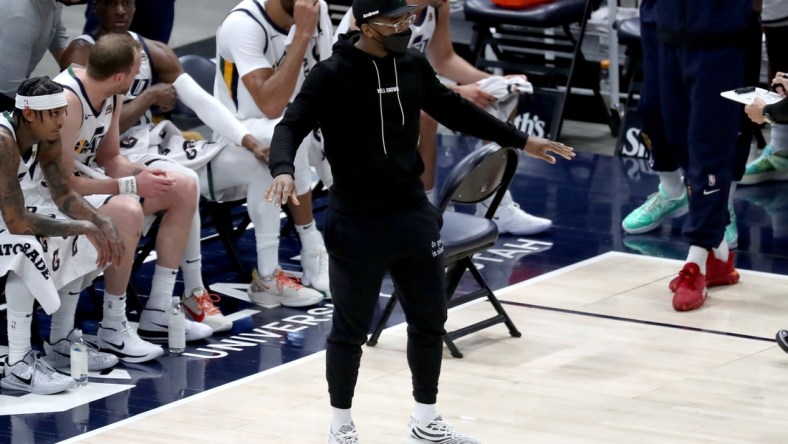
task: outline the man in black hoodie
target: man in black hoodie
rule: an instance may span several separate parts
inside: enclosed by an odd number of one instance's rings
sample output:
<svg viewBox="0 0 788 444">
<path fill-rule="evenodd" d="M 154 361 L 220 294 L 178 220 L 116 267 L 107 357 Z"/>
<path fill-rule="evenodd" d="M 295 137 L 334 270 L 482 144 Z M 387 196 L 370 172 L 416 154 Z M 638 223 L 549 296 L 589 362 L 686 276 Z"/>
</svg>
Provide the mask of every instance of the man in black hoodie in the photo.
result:
<svg viewBox="0 0 788 444">
<path fill-rule="evenodd" d="M 321 127 L 326 155 L 335 179 L 326 216 L 325 240 L 330 259 L 329 272 L 334 311 L 332 329 L 327 341 L 327 374 L 333 417 L 328 443 L 358 443 L 350 412 L 362 351 L 373 316 L 384 274 L 391 273 L 409 324 L 407 353 L 416 404 L 407 435 L 408 442 L 434 442 L 475 443 L 479 441 L 458 434 L 438 416 L 435 406 L 441 364 L 446 308 L 443 258 L 433 245 L 440 245 L 441 214 L 427 200 L 420 178 L 424 168 L 417 146 L 421 109 L 446 126 L 506 146 L 521 146 L 528 155 L 554 163 L 551 151 L 567 159 L 574 157 L 572 149 L 556 142 L 529 136 L 510 125 L 497 119 L 440 84 L 428 60 L 415 50 L 407 50 L 414 7 L 401 0 L 354 0 L 353 11 L 360 30 L 340 36 L 331 57 L 315 66 L 274 132 L 269 163 L 274 182 L 265 197 L 281 205 L 294 196 L 293 159 L 302 140 L 314 127 Z"/>
</svg>

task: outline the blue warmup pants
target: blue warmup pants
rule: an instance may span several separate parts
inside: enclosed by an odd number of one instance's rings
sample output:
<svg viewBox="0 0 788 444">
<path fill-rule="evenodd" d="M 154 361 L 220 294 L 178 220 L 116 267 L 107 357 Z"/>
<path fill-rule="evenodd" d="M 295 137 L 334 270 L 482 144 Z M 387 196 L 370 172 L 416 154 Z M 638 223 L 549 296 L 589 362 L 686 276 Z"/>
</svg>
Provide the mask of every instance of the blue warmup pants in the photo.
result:
<svg viewBox="0 0 788 444">
<path fill-rule="evenodd" d="M 742 105 L 721 97 L 720 92 L 741 87 L 744 80 L 746 46 L 699 50 L 659 43 L 660 101 L 668 145 L 674 150 L 674 156 L 685 173 L 685 180 L 689 189 L 689 215 L 684 227 L 684 233 L 690 244 L 708 249 L 718 246 L 723 239 L 725 226 L 729 223 L 727 205 L 736 151 L 736 140 L 741 121 Z"/>
</svg>

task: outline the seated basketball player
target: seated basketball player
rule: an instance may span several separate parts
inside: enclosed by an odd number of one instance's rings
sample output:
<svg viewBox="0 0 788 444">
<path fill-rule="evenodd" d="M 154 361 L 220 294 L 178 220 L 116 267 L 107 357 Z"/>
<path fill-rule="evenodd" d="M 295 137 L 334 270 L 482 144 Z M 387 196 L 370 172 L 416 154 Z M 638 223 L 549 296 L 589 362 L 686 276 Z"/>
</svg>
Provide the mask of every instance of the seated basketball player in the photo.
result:
<svg viewBox="0 0 788 444">
<path fill-rule="evenodd" d="M 492 76 L 488 73 L 477 69 L 456 53 L 453 48 L 450 32 L 450 6 L 448 0 L 407 0 L 408 4 L 425 6 L 415 11 L 409 46 L 427 54 L 432 65 L 438 74 L 458 84 L 447 86 L 468 100 L 502 118 L 493 110 L 499 103 L 497 95 L 487 84 L 479 82 Z M 516 235 L 532 235 L 549 230 L 553 224 L 549 219 L 533 216 L 522 210 L 507 191 L 494 217 L 500 233 L 508 233 Z M 430 200 L 434 200 L 434 192 L 436 164 L 436 138 L 438 126 L 436 121 L 423 111 L 421 116 L 418 148 L 425 166 L 422 180 Z M 347 32 L 351 27 L 356 28 L 351 9 L 347 13 L 338 27 L 335 35 Z M 516 109 L 516 96 L 509 105 L 510 111 L 502 120 L 509 120 Z M 477 204 L 477 214 L 482 215 L 486 213 L 489 202 Z M 509 81 L 516 82 L 520 79 L 525 80 L 525 75 L 506 76 Z"/>
<path fill-rule="evenodd" d="M 168 312 L 174 301 L 173 292 L 179 262 L 183 256 L 194 219 L 197 203 L 197 191 L 194 179 L 177 171 L 168 171 L 132 162 L 120 152 L 119 123 L 123 105 L 121 96 L 130 88 L 139 72 L 142 56 L 141 44 L 127 34 L 110 34 L 99 39 L 92 49 L 85 68 L 71 66 L 54 79 L 66 88 L 69 110 L 61 133 L 63 148 L 63 161 L 66 168 L 79 172 L 72 180 L 73 189 L 83 195 L 101 194 L 138 196 L 146 222 L 151 223 L 154 215 L 161 215 L 156 241 L 156 266 L 149 297 L 141 314 L 139 324 L 139 336 L 154 341 L 166 341 L 168 328 Z M 142 344 L 133 332 L 127 332 L 125 326 L 117 323 L 117 317 L 107 321 L 106 313 L 98 333 L 100 346 L 125 358 L 129 343 Z M 131 272 L 131 263 L 124 263 L 122 267 L 110 267 L 105 273 L 105 301 L 120 315 L 119 305 L 125 307 L 125 291 Z M 212 334 L 212 328 L 206 324 L 186 321 L 186 340 L 204 339 Z M 135 246 L 139 239 L 139 232 L 129 233 Z"/>
<path fill-rule="evenodd" d="M 124 258 L 124 244 L 114 224 L 70 188 L 69 176 L 61 166 L 60 128 L 63 124 L 67 101 L 62 86 L 46 77 L 25 80 L 19 87 L 14 110 L 0 115 L 0 176 L 0 208 L 2 215 L 0 222 L 0 273 L 7 277 L 5 288 L 9 347 L 0 381 L 2 388 L 40 394 L 58 393 L 75 385 L 71 377 L 54 371 L 52 367 L 69 367 L 70 343 L 78 338 L 79 333 L 71 328 L 59 333 L 59 341 L 45 345 L 46 359 L 42 361 L 31 346 L 31 325 L 35 297 L 47 314 L 55 312 L 69 293 L 78 293 L 109 263 L 120 264 Z M 88 348 L 88 370 L 95 371 L 106 369 L 119 362 L 115 356 Z M 40 170 L 47 184 L 46 189 L 30 179 L 35 169 Z M 52 330 L 59 330 L 62 325 L 52 322 Z"/>
<path fill-rule="evenodd" d="M 180 171 L 187 168 L 196 171 L 202 195 L 212 200 L 225 200 L 246 197 L 249 215 L 256 229 L 259 277 L 252 286 L 258 290 L 249 293 L 253 301 L 264 305 L 279 304 L 294 307 L 313 305 L 323 299 L 321 292 L 328 293 L 327 266 L 322 266 L 321 255 L 322 239 L 316 230 L 300 230 L 304 249 L 302 253 L 303 281 L 315 289 L 305 288 L 295 279 L 284 274 L 278 266 L 279 210 L 263 203 L 263 193 L 272 180 L 265 164 L 267 151 L 232 114 L 185 73 L 175 53 L 165 44 L 149 40 L 127 30 L 134 15 L 134 2 L 114 2 L 98 0 L 95 7 L 100 23 L 99 35 L 114 33 L 129 33 L 142 44 L 144 56 L 140 73 L 126 95 L 120 122 L 122 137 L 120 150 L 133 161 L 165 169 Z M 150 106 L 155 105 L 164 110 L 171 108 L 176 97 L 192 108 L 203 121 L 215 131 L 217 143 L 186 141 L 172 123 L 164 122 L 154 127 L 151 122 Z M 197 289 L 187 293 L 184 301 L 189 312 L 196 319 L 201 317 L 218 331 L 232 326 L 214 306 L 209 295 L 202 290 L 202 282 L 185 277 L 187 289 Z M 199 279 L 201 266 L 199 252 L 199 219 L 195 219 L 187 253 L 181 264 L 183 271 L 195 270 L 195 279 Z M 96 36 L 82 35 L 71 44 L 63 57 L 63 61 L 85 63 Z M 310 208 L 305 221 L 314 227 Z M 177 164 L 163 158 L 159 153 L 164 154 Z M 319 242 L 311 240 L 316 234 Z"/>
<path fill-rule="evenodd" d="M 217 54 L 219 58 L 214 86 L 214 95 L 228 109 L 261 141 L 269 144 L 275 126 L 281 118 L 287 105 L 298 92 L 306 74 L 318 62 L 331 54 L 331 25 L 325 2 L 310 0 L 243 0 L 229 13 L 217 32 Z M 304 144 L 310 147 L 303 150 L 296 163 L 297 194 L 301 204 L 289 207 L 302 244 L 301 259 L 306 278 L 303 282 L 328 295 L 328 259 L 321 234 L 316 228 L 312 212 L 310 185 L 309 151 L 322 153 L 322 146 L 313 133 Z M 251 296 L 265 285 L 265 280 L 260 277 L 275 273 L 277 234 L 264 227 L 266 234 L 257 233 L 258 253 L 258 272 L 251 287 Z M 271 202 L 263 202 L 261 211 L 267 214 L 279 214 L 276 208 Z M 317 282 L 306 272 L 309 268 L 319 270 Z M 267 216 L 265 223 L 278 227 L 278 220 Z M 330 186 L 330 176 L 323 173 L 322 178 L 326 186 Z"/>
</svg>

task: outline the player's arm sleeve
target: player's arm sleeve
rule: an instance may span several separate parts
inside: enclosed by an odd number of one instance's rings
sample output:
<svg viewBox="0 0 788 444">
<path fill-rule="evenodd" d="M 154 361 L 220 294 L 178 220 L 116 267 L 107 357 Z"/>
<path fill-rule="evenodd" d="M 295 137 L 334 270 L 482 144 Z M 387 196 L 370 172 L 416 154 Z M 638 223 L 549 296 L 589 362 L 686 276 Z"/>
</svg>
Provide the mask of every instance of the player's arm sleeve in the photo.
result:
<svg viewBox="0 0 788 444">
<path fill-rule="evenodd" d="M 269 167 L 273 178 L 281 174 L 294 174 L 294 161 L 297 150 L 303 140 L 312 130 L 318 126 L 321 103 L 327 103 L 327 99 L 323 97 L 327 89 L 332 86 L 327 72 L 322 65 L 318 64 L 311 70 L 298 94 L 291 105 L 289 105 L 281 121 L 276 125 L 271 143 L 269 161 Z"/>
<path fill-rule="evenodd" d="M 179 99 L 195 112 L 200 119 L 212 129 L 233 143 L 240 146 L 243 138 L 249 132 L 216 98 L 209 94 L 198 85 L 189 74 L 183 73 L 172 84 Z"/>
</svg>

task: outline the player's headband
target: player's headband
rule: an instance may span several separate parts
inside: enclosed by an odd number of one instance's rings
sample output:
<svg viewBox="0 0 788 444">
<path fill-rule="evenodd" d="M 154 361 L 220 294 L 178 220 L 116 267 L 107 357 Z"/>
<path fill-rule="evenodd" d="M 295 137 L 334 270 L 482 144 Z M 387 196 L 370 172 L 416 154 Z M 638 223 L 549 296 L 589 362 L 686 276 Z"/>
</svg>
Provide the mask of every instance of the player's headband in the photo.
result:
<svg viewBox="0 0 788 444">
<path fill-rule="evenodd" d="M 20 109 L 29 108 L 32 110 L 47 110 L 64 107 L 67 105 L 67 100 L 64 91 L 52 94 L 35 96 L 25 96 L 17 94 L 15 101 L 16 108 Z"/>
</svg>

